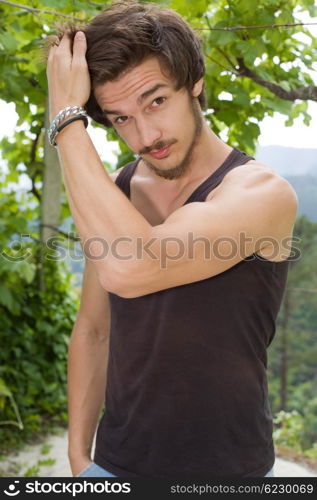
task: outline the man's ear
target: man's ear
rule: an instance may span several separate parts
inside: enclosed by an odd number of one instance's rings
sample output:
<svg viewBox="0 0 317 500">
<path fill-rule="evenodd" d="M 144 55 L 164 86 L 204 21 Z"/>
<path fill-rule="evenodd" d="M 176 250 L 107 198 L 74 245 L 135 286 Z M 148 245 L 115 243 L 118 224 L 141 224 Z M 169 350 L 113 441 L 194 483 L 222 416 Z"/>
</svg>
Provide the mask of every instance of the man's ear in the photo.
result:
<svg viewBox="0 0 317 500">
<path fill-rule="evenodd" d="M 193 97 L 198 97 L 201 93 L 203 89 L 204 84 L 204 80 L 205 79 L 201 78 L 193 85 L 192 93 Z"/>
</svg>

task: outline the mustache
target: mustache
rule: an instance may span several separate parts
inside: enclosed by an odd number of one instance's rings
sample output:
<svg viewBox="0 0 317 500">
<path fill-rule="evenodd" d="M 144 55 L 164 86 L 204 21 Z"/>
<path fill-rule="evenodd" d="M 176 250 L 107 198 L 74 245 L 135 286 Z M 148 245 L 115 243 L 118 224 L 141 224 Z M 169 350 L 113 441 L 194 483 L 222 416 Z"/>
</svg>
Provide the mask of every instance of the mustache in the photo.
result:
<svg viewBox="0 0 317 500">
<path fill-rule="evenodd" d="M 139 151 L 139 155 L 151 153 L 153 151 L 157 150 L 157 151 L 162 149 L 166 147 L 168 147 L 177 142 L 176 139 L 172 139 L 168 141 L 162 141 L 162 140 L 155 143 L 154 145 L 146 147 Z"/>
</svg>

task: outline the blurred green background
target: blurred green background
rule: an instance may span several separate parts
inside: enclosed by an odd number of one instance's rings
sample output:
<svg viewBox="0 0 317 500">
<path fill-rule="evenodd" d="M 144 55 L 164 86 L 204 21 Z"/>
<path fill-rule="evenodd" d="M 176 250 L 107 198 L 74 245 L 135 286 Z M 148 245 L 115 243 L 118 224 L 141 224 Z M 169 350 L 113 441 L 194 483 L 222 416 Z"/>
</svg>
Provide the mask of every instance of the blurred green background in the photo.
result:
<svg viewBox="0 0 317 500">
<path fill-rule="evenodd" d="M 1 137 L 0 202 L 0 338 L 1 344 L 0 367 L 0 453 L 2 457 L 42 434 L 52 432 L 56 427 L 67 426 L 66 363 L 68 341 L 79 304 L 83 259 L 65 195 L 56 153 L 45 141 L 47 90 L 45 67 L 41 49 L 43 38 L 55 31 L 56 22 L 87 22 L 106 6 L 106 2 L 67 0 L 59 1 L 57 10 L 55 0 L 10 2 L 0 0 L 0 63 L 1 67 L 0 100 L 14 104 L 18 119 L 13 135 Z M 311 119 L 308 103 L 317 100 L 316 73 L 316 39 L 307 26 L 289 26 L 317 16 L 317 10 L 314 0 L 259 0 L 255 10 L 253 0 L 196 0 L 174 0 L 161 3 L 178 11 L 202 35 L 206 60 L 206 85 L 208 105 L 205 115 L 212 129 L 231 145 L 254 155 L 257 148 L 263 120 L 281 112 L 289 128 L 299 116 L 308 127 Z M 294 253 L 300 252 L 300 258 L 292 262 L 286 291 L 279 315 L 276 336 L 268 352 L 269 363 L 268 368 L 270 401 L 275 423 L 275 447 L 317 460 L 317 202 L 317 160 L 308 171 L 304 171 L 304 163 L 298 162 L 296 176 L 289 175 L 299 197 L 300 209 L 294 233 Z M 120 167 L 133 157 L 125 145 L 110 131 L 103 131 L 104 141 L 111 141 L 113 153 L 108 149 L 103 157 L 105 168 L 109 170 Z M 1 120 L 5 126 L 9 117 L 2 113 Z"/>
</svg>

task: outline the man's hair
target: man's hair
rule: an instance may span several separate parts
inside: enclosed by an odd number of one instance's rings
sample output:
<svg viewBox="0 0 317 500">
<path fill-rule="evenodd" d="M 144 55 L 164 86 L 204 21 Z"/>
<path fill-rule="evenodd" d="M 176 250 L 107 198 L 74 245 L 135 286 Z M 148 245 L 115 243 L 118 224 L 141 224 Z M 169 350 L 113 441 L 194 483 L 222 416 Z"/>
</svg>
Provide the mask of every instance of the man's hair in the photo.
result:
<svg viewBox="0 0 317 500">
<path fill-rule="evenodd" d="M 122 1 L 115 3 L 95 17 L 94 19 L 81 29 L 85 33 L 87 41 L 87 50 L 86 57 L 90 74 L 92 87 L 89 99 L 85 107 L 87 112 L 95 121 L 108 127 L 112 125 L 100 108 L 94 96 L 94 90 L 97 86 L 116 79 L 124 72 L 135 67 L 149 57 L 156 56 L 163 72 L 175 81 L 175 90 L 185 88 L 190 92 L 197 81 L 204 76 L 205 68 L 200 39 L 183 19 L 174 11 L 149 3 L 140 3 L 132 1 Z M 206 100 L 204 90 L 198 98 L 201 108 L 205 108 Z M 71 30 L 71 39 L 79 28 Z"/>
</svg>

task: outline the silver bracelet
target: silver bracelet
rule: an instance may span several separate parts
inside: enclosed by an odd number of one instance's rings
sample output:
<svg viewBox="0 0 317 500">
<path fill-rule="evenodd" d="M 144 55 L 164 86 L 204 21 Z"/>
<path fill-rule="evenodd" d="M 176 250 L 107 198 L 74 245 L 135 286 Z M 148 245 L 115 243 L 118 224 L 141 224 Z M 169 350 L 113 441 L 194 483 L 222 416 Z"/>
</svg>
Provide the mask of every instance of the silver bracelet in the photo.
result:
<svg viewBox="0 0 317 500">
<path fill-rule="evenodd" d="M 56 116 L 51 123 L 49 128 L 47 132 L 48 134 L 48 138 L 51 145 L 54 146 L 55 144 L 55 138 L 57 134 L 57 129 L 61 122 L 65 120 L 67 118 L 71 116 L 81 115 L 87 117 L 87 114 L 84 108 L 79 106 L 69 106 L 59 112 Z"/>
</svg>

